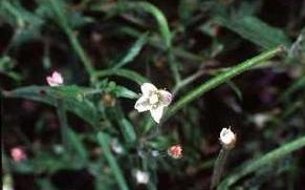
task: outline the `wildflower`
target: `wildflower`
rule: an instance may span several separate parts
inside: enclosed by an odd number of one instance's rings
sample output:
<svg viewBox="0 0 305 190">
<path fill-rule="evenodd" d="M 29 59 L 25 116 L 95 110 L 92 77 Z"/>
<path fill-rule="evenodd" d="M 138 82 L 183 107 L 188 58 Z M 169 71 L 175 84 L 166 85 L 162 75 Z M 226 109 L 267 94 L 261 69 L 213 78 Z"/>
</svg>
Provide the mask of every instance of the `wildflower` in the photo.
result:
<svg viewBox="0 0 305 190">
<path fill-rule="evenodd" d="M 154 149 L 151 153 L 152 156 L 154 157 L 158 157 L 160 155 L 159 151 L 155 150 Z"/>
<path fill-rule="evenodd" d="M 168 155 L 176 159 L 178 159 L 182 157 L 182 151 L 183 151 L 181 146 L 179 145 L 173 145 L 175 146 L 171 146 L 167 151 Z"/>
<path fill-rule="evenodd" d="M 123 148 L 120 144 L 117 139 L 113 139 L 111 142 L 111 148 L 113 151 L 114 152 L 117 154 L 123 154 L 124 153 L 124 149 Z"/>
<path fill-rule="evenodd" d="M 59 86 L 63 84 L 63 79 L 62 75 L 58 72 L 54 71 L 52 74 L 52 76 L 47 76 L 47 78 L 46 79 L 48 84 L 53 87 L 54 86 Z"/>
<path fill-rule="evenodd" d="M 3 182 L 2 186 L 2 190 L 14 190 L 13 185 L 13 180 L 11 175 L 9 174 L 4 174 L 4 176 L 2 180 L 4 180 L 1 182 Z"/>
<path fill-rule="evenodd" d="M 222 149 L 221 149 L 217 158 L 215 162 L 215 166 L 214 167 L 213 172 L 210 189 L 214 189 L 218 184 L 220 180 L 223 173 L 224 167 L 227 160 L 229 154 L 234 147 L 236 142 L 236 135 L 234 134 L 230 128 L 223 128 L 220 133 L 220 135 L 219 139 L 222 145 Z"/>
<path fill-rule="evenodd" d="M 236 141 L 236 135 L 232 132 L 230 128 L 226 129 L 228 128 L 223 128 L 220 133 L 220 138 L 219 138 L 221 143 L 225 149 L 230 149 L 234 148 Z"/>
<path fill-rule="evenodd" d="M 14 147 L 16 148 L 12 148 L 11 151 L 11 156 L 15 162 L 19 162 L 23 160 L 27 159 L 27 156 L 23 149 L 22 149 L 19 147 Z"/>
<path fill-rule="evenodd" d="M 160 90 L 156 88 L 153 84 L 149 83 L 145 83 L 141 85 L 142 96 L 138 99 L 134 106 L 137 111 L 140 112 L 148 111 L 149 110 L 154 120 L 158 123 L 160 122 L 161 116 L 162 118 L 164 108 L 168 106 L 171 103 L 172 99 L 172 94 L 169 92 L 165 90 Z"/>
<path fill-rule="evenodd" d="M 134 174 L 137 182 L 139 184 L 147 184 L 149 181 L 149 174 L 146 172 L 140 170 L 136 170 Z"/>
<path fill-rule="evenodd" d="M 256 113 L 258 114 L 254 114 L 252 120 L 253 118 L 253 121 L 256 125 L 258 128 L 263 128 L 268 121 L 270 120 L 270 116 L 268 114 L 262 113 Z"/>
</svg>

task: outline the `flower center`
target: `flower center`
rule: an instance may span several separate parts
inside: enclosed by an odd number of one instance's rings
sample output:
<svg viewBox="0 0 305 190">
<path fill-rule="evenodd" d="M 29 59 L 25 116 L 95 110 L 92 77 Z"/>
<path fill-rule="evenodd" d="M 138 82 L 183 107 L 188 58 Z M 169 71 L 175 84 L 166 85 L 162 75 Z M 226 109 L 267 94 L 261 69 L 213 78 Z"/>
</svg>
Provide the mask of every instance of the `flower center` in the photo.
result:
<svg viewBox="0 0 305 190">
<path fill-rule="evenodd" d="M 150 97 L 149 98 L 149 103 L 152 105 L 154 105 L 158 103 L 159 99 L 159 98 L 157 93 L 152 93 Z"/>
</svg>

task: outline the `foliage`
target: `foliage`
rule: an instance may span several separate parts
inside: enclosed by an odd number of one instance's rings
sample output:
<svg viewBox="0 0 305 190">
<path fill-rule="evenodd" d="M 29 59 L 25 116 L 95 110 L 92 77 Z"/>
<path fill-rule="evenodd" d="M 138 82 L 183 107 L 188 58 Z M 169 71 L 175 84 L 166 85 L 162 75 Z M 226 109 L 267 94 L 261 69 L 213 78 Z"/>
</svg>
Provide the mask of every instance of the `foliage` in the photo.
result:
<svg viewBox="0 0 305 190">
<path fill-rule="evenodd" d="M 123 189 L 209 189 L 212 180 L 213 166 L 221 147 L 218 141 L 220 129 L 231 127 L 237 134 L 236 147 L 230 151 L 218 189 L 300 189 L 302 184 L 305 138 L 304 98 L 305 92 L 305 51 L 304 2 L 300 1 L 262 0 L 255 1 L 195 0 L 163 1 L 41 0 L 1 0 L 0 5 L 0 52 L 0 77 L 1 89 L 3 178 L 4 185 L 13 185 L 15 189 Z M 158 125 L 146 112 L 138 113 L 133 107 L 141 91 L 140 86 L 147 81 L 173 93 L 174 97 Z M 47 86 L 46 77 L 56 70 L 64 76 L 64 84 L 56 87 Z M 167 155 L 167 148 L 179 144 L 183 150 L 183 157 L 177 160 Z M 20 161 L 14 160 L 11 151 L 15 146 L 25 151 L 27 159 Z M 145 171 L 149 177 L 147 185 L 137 182 L 136 170 Z M 274 8 L 276 3 L 280 7 L 289 7 L 277 12 Z M 30 182 L 24 186 L 22 181 L 31 178 Z"/>
</svg>

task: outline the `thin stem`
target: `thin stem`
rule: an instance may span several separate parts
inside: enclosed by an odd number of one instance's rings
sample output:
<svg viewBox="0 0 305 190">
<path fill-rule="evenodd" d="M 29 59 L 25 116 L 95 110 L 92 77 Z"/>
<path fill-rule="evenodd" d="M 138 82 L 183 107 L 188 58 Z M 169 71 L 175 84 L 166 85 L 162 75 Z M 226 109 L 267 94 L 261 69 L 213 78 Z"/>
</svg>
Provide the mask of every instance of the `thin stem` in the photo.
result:
<svg viewBox="0 0 305 190">
<path fill-rule="evenodd" d="M 110 138 L 107 134 L 100 131 L 97 134 L 97 140 L 102 149 L 104 153 L 104 155 L 110 167 L 111 168 L 115 178 L 116 179 L 121 190 L 127 190 L 129 189 L 127 185 L 126 181 L 120 168 L 118 164 L 109 147 L 110 146 L 109 143 Z"/>
<path fill-rule="evenodd" d="M 220 184 L 217 189 L 221 190 L 225 189 L 229 189 L 229 187 L 245 176 L 249 175 L 251 173 L 256 171 L 260 168 L 266 165 L 271 164 L 285 156 L 292 153 L 292 152 L 302 148 L 305 146 L 305 136 L 303 136 L 299 138 L 280 147 L 274 150 L 273 150 L 259 158 L 260 159 L 255 159 L 251 162 L 246 163 L 241 166 L 240 167 L 237 171 L 229 176 L 224 180 Z"/>
<path fill-rule="evenodd" d="M 170 68 L 174 76 L 175 82 L 177 84 L 179 84 L 181 80 L 181 77 L 179 72 L 177 63 L 175 57 L 175 55 L 173 53 L 172 47 L 169 48 L 168 56 Z"/>
<path fill-rule="evenodd" d="M 192 61 L 192 62 L 197 64 L 202 62 L 202 61 L 206 59 L 206 58 L 192 53 L 184 50 L 185 49 L 181 48 L 172 47 L 172 51 L 174 55 L 180 58 L 186 59 Z M 129 27 L 126 27 L 118 30 L 121 32 L 135 38 L 142 34 L 141 33 L 141 32 Z M 164 51 L 166 49 L 158 40 L 150 39 L 148 42 L 149 45 L 156 48 L 160 49 Z"/>
<path fill-rule="evenodd" d="M 70 27 L 67 20 L 66 20 L 65 16 L 60 8 L 61 5 L 59 5 L 58 1 L 54 0 L 49 0 L 56 16 L 58 17 L 58 21 L 61 26 L 64 30 L 69 39 L 70 42 L 74 50 L 78 55 L 84 65 L 85 68 L 90 77 L 91 82 L 94 83 L 96 80 L 95 76 L 94 78 L 94 73 L 95 71 L 92 63 L 85 51 L 81 46 L 76 36 Z"/>
<path fill-rule="evenodd" d="M 211 185 L 210 188 L 210 189 L 214 189 L 212 188 L 216 187 L 220 180 L 223 173 L 224 167 L 228 157 L 230 150 L 228 149 L 222 148 L 216 160 L 213 172 Z"/>
<path fill-rule="evenodd" d="M 191 83 L 196 80 L 196 79 L 204 74 L 204 71 L 201 70 L 189 76 L 181 81 L 176 85 L 172 91 L 172 93 L 173 95 L 177 94 L 179 90 Z"/>
<path fill-rule="evenodd" d="M 70 146 L 68 136 L 68 124 L 67 120 L 66 113 L 63 102 L 61 99 L 57 99 L 57 112 L 59 119 L 61 127 L 60 126 L 62 140 L 63 142 L 64 147 L 66 148 L 69 153 L 70 150 Z"/>
<path fill-rule="evenodd" d="M 177 103 L 172 106 L 168 113 L 166 117 L 167 118 L 173 115 L 188 104 L 205 93 L 206 92 L 218 86 L 223 83 L 240 74 L 261 63 L 269 59 L 284 51 L 282 47 L 278 47 L 276 48 L 261 54 L 255 57 L 237 65 L 233 67 L 229 70 L 215 77 L 203 84 L 196 88 L 180 99 Z"/>
<path fill-rule="evenodd" d="M 108 12 L 117 13 L 115 14 L 120 13 L 124 11 L 128 11 L 133 10 L 137 11 L 139 10 L 144 11 L 152 15 L 155 19 L 158 25 L 159 31 L 164 43 L 165 49 L 169 63 L 170 68 L 174 76 L 175 82 L 179 83 L 181 77 L 180 76 L 173 51 L 172 48 L 172 34 L 169 28 L 169 26 L 166 18 L 164 14 L 157 7 L 152 4 L 148 2 L 123 2 L 110 6 L 110 9 L 108 9 Z"/>
</svg>

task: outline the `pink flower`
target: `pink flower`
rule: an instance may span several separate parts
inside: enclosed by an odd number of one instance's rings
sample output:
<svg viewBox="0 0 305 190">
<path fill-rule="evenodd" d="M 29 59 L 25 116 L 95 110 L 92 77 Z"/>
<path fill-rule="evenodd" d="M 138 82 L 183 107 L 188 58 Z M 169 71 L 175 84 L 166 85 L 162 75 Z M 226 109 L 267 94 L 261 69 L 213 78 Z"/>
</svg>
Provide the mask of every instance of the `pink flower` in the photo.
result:
<svg viewBox="0 0 305 190">
<path fill-rule="evenodd" d="M 52 73 L 52 76 L 47 76 L 47 78 L 46 79 L 50 87 L 51 86 L 59 86 L 63 84 L 63 78 L 61 74 L 59 72 L 55 71 Z"/>
<path fill-rule="evenodd" d="M 234 133 L 233 132 L 230 128 L 223 128 L 220 133 L 220 138 L 219 136 L 220 141 L 224 148 L 229 149 L 231 149 L 235 147 L 236 141 L 236 134 Z"/>
<path fill-rule="evenodd" d="M 27 159 L 27 156 L 23 149 L 19 147 L 15 147 L 11 149 L 11 156 L 15 162 L 19 162 L 23 160 Z"/>
<path fill-rule="evenodd" d="M 178 159 L 182 157 L 182 151 L 183 151 L 181 146 L 179 145 L 173 145 L 175 146 L 171 146 L 167 151 L 168 155 L 176 159 Z"/>
</svg>

